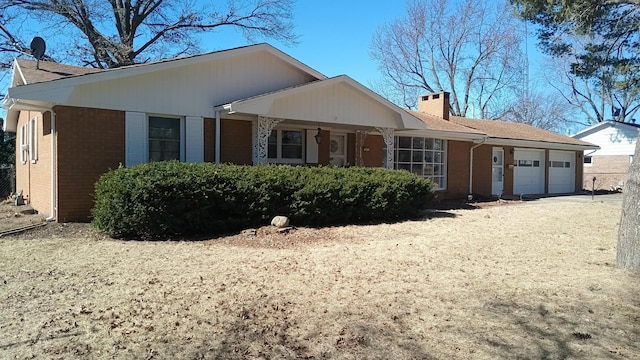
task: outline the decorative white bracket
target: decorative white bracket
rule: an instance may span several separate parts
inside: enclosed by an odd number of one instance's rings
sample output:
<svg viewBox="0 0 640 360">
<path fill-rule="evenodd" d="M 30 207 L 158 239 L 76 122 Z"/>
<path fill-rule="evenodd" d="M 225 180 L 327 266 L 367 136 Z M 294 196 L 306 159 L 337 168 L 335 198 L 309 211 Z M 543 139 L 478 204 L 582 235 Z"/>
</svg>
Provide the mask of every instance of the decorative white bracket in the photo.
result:
<svg viewBox="0 0 640 360">
<path fill-rule="evenodd" d="M 269 117 L 258 116 L 257 128 L 255 133 L 253 155 L 253 161 L 254 165 L 267 164 L 268 162 L 268 140 L 271 133 L 279 123 L 283 121 L 283 119 L 267 118 Z"/>
<path fill-rule="evenodd" d="M 383 140 L 386 146 L 386 155 L 384 165 L 385 168 L 389 169 L 393 169 L 394 165 L 394 128 L 375 128 L 383 135 Z"/>
</svg>

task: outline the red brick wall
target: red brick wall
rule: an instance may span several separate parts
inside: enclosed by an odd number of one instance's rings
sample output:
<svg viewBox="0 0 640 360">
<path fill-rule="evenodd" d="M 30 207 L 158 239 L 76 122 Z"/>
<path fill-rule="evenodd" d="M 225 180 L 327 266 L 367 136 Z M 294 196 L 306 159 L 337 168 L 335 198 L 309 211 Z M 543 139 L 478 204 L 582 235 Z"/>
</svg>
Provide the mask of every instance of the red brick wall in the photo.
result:
<svg viewBox="0 0 640 360">
<path fill-rule="evenodd" d="M 384 142 L 383 137 L 379 135 L 368 135 L 365 139 L 363 143 L 363 147 L 362 154 L 363 162 L 365 167 L 383 167 L 384 163 L 383 161 L 385 156 L 383 152 Z M 364 150 L 368 149 L 368 151 Z"/>
<path fill-rule="evenodd" d="M 215 119 L 211 118 L 203 118 L 204 146 L 204 161 L 214 163 L 215 161 Z"/>
<path fill-rule="evenodd" d="M 57 205 L 58 211 L 57 218 L 58 222 L 67 222 L 88 221 L 94 202 L 94 184 L 100 176 L 111 169 L 116 169 L 120 164 L 125 162 L 125 113 L 121 111 L 58 106 L 55 108 L 56 114 L 58 169 L 58 179 L 57 186 L 58 190 Z"/>
<path fill-rule="evenodd" d="M 469 158 L 471 142 L 454 141 L 451 140 L 447 142 L 447 187 L 445 191 L 438 191 L 438 199 L 465 199 L 469 191 Z"/>
<path fill-rule="evenodd" d="M 584 181 L 577 184 L 577 190 L 586 189 L 591 190 L 594 176 L 596 177 L 595 190 L 599 189 L 610 190 L 612 186 L 616 186 L 621 181 L 626 184 L 630 163 L 630 155 L 603 155 L 601 156 L 592 156 L 592 162 L 591 166 L 584 166 Z M 576 162 L 582 164 L 583 160 L 581 157 Z"/>
<path fill-rule="evenodd" d="M 221 130 L 220 135 L 221 139 L 220 158 L 221 163 L 228 163 L 242 165 L 251 165 L 253 155 L 252 122 L 243 120 L 220 119 Z M 204 118 L 204 144 L 205 150 L 204 162 L 215 162 L 215 136 L 216 128 L 215 119 Z"/>
<path fill-rule="evenodd" d="M 473 158 L 473 193 L 483 196 L 491 196 L 492 176 L 491 172 L 492 168 L 492 158 L 493 146 L 489 145 L 483 145 L 474 149 Z"/>
<path fill-rule="evenodd" d="M 326 130 L 321 130 L 321 134 L 323 138 L 322 142 L 318 146 L 318 164 L 326 166 L 330 164 L 330 131 Z M 307 130 L 310 131 L 312 130 Z"/>
</svg>

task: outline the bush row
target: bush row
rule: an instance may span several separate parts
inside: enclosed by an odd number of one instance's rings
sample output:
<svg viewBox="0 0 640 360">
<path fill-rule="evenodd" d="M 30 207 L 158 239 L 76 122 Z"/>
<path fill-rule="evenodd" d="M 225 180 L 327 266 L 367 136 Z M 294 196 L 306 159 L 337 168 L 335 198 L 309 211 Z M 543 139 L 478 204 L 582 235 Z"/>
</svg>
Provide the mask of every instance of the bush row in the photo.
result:
<svg viewBox="0 0 640 360">
<path fill-rule="evenodd" d="M 373 221 L 406 219 L 417 215 L 432 198 L 432 183 L 407 172 L 372 168 L 315 168 L 295 166 L 242 166 L 205 163 L 182 163 L 173 161 L 149 163 L 112 171 L 100 177 L 95 187 L 94 226 L 114 237 L 164 238 L 179 235 L 218 233 L 266 224 L 274 215 L 286 215 L 297 225 L 327 225 Z"/>
</svg>

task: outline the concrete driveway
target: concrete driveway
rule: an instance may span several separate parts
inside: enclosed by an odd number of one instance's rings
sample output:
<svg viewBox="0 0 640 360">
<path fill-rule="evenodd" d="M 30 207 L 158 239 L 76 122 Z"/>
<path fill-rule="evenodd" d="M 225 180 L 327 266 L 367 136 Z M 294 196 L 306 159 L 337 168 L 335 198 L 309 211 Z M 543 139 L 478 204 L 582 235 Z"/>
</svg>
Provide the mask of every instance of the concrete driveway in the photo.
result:
<svg viewBox="0 0 640 360">
<path fill-rule="evenodd" d="M 599 195 L 597 194 L 592 197 L 591 193 L 587 194 L 582 194 L 562 195 L 543 197 L 535 199 L 531 199 L 534 201 L 545 202 L 592 202 L 617 203 L 621 204 L 623 197 L 623 193 L 601 194 Z"/>
</svg>

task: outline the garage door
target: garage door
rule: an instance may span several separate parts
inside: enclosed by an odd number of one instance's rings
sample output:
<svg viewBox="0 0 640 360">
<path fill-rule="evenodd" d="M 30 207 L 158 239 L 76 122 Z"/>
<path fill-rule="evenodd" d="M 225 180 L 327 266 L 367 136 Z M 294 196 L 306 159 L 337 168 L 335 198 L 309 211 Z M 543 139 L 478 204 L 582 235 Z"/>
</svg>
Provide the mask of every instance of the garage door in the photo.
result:
<svg viewBox="0 0 640 360">
<path fill-rule="evenodd" d="M 514 194 L 539 194 L 544 193 L 544 150 L 515 150 L 514 155 Z"/>
<path fill-rule="evenodd" d="M 571 193 L 575 191 L 575 157 L 574 152 L 560 151 L 549 151 L 549 193 Z"/>
</svg>

